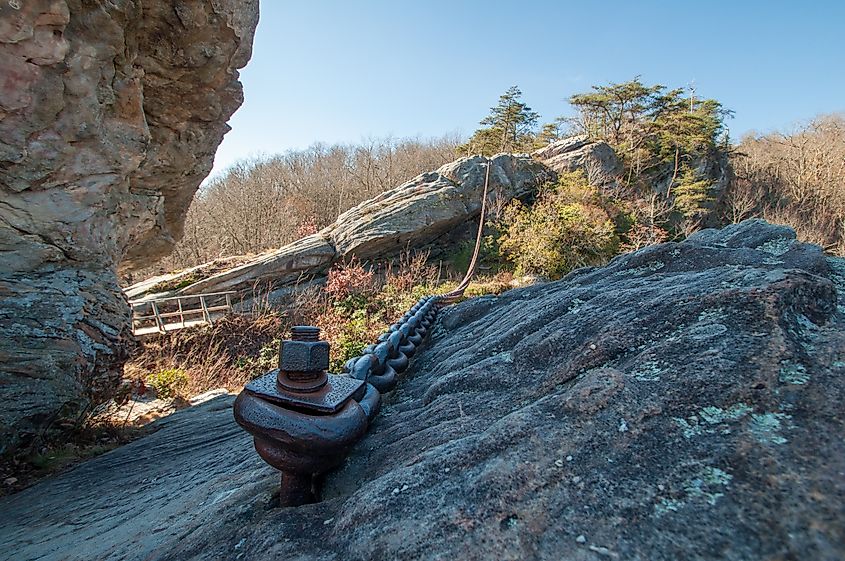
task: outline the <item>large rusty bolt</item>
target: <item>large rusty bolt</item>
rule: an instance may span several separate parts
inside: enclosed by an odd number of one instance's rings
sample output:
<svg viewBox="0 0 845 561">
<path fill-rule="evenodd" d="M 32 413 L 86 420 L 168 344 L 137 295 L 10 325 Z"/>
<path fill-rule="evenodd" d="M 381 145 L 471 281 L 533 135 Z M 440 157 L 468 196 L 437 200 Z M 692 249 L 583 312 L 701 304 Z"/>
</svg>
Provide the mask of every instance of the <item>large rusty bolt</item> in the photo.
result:
<svg viewBox="0 0 845 561">
<path fill-rule="evenodd" d="M 328 374 L 329 343 L 319 340 L 319 328 L 298 325 L 293 328 L 291 340 L 286 340 L 280 350 L 280 367 L 248 383 L 235 402 L 233 411 L 236 422 L 253 436 L 255 448 L 262 459 L 281 472 L 280 505 L 296 506 L 316 501 L 318 497 L 317 476 L 341 464 L 351 448 L 364 434 L 369 423 L 379 411 L 380 393 L 363 379 Z"/>
<path fill-rule="evenodd" d="M 293 326 L 291 335 L 291 339 L 281 343 L 280 352 L 279 369 L 293 374 L 304 372 L 326 371 L 329 366 L 329 353 L 330 347 L 328 341 L 319 340 L 320 329 L 312 326 Z"/>
<path fill-rule="evenodd" d="M 313 392 L 325 385 L 327 379 L 326 372 L 329 366 L 329 359 L 330 347 L 328 342 L 319 340 L 320 329 L 312 326 L 293 326 L 290 339 L 282 342 L 280 348 L 278 382 L 287 389 L 300 392 Z"/>
</svg>

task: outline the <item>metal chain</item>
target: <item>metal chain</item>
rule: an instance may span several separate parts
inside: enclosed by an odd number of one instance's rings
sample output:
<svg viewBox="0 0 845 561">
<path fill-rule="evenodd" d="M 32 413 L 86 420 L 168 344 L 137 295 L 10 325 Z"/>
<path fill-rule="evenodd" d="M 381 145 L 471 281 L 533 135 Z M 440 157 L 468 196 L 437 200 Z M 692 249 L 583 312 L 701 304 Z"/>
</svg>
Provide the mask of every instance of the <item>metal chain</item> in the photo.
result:
<svg viewBox="0 0 845 561">
<path fill-rule="evenodd" d="M 440 309 L 460 299 L 474 276 L 479 256 L 486 213 L 491 161 L 487 159 L 482 201 L 474 251 L 466 273 L 460 284 L 454 290 L 442 295 L 433 295 L 423 297 L 383 334 L 378 337 L 377 342 L 366 347 L 361 355 L 353 358 L 346 362 L 343 372 L 355 378 L 370 383 L 381 393 L 391 391 L 397 383 L 399 374 L 403 373 L 408 367 L 411 359 L 432 327 Z"/>
<path fill-rule="evenodd" d="M 316 501 L 318 496 L 316 475 L 324 473 L 340 464 L 353 443 L 359 440 L 379 411 L 382 394 L 396 387 L 398 376 L 409 367 L 410 361 L 432 328 L 440 310 L 462 297 L 475 273 L 486 214 L 490 164 L 488 159 L 476 244 L 467 272 L 459 285 L 449 293 L 423 297 L 359 356 L 349 359 L 341 375 L 327 374 L 329 344 L 319 340 L 319 328 L 299 325 L 292 329 L 291 340 L 282 344 L 279 367 L 247 384 L 236 400 L 232 409 L 236 422 L 253 435 L 256 451 L 269 464 L 282 472 L 278 503 L 285 506 L 296 506 Z"/>
</svg>

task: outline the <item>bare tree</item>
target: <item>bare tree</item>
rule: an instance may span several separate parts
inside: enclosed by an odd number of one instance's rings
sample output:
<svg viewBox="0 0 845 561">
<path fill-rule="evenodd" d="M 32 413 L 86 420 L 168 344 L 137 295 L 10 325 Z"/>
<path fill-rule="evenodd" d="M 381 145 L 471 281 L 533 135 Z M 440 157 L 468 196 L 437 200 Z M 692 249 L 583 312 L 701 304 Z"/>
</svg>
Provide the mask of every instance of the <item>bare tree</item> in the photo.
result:
<svg viewBox="0 0 845 561">
<path fill-rule="evenodd" d="M 134 279 L 202 264 L 222 257 L 253 254 L 280 247 L 333 222 L 338 215 L 361 202 L 399 185 L 421 173 L 435 169 L 452 160 L 460 139 L 455 135 L 432 139 L 369 138 L 357 145 L 334 145 L 316 144 L 305 150 L 293 151 L 265 158 L 241 161 L 207 183 L 198 192 L 187 214 L 184 236 L 171 254 L 154 266 L 133 275 Z"/>
<path fill-rule="evenodd" d="M 735 221 L 752 216 L 760 216 L 772 221 L 790 225 L 806 240 L 815 242 L 829 250 L 842 254 L 844 243 L 843 234 L 845 215 L 845 117 L 836 114 L 820 116 L 789 131 L 762 135 L 749 135 L 742 140 L 732 158 L 735 178 L 725 198 L 726 220 Z"/>
</svg>

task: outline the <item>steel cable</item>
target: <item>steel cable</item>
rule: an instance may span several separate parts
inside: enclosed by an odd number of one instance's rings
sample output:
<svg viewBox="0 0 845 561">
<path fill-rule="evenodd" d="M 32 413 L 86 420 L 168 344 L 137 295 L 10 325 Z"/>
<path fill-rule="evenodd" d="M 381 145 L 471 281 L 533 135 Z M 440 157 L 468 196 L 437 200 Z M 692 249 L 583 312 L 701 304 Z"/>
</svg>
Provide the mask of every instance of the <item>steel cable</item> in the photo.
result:
<svg viewBox="0 0 845 561">
<path fill-rule="evenodd" d="M 482 203 L 474 250 L 473 254 L 466 273 L 463 279 L 456 289 L 440 297 L 449 302 L 453 302 L 462 296 L 474 276 L 481 245 L 484 224 L 486 219 L 486 212 L 491 162 L 487 159 L 484 185 L 483 190 Z"/>
<path fill-rule="evenodd" d="M 424 340 L 435 320 L 439 309 L 460 299 L 474 277 L 479 257 L 487 208 L 491 161 L 486 158 L 486 169 L 480 214 L 473 254 L 464 277 L 456 288 L 446 294 L 423 297 L 383 334 L 379 336 L 376 343 L 366 347 L 361 355 L 348 360 L 343 369 L 343 373 L 371 384 L 381 393 L 392 390 L 398 381 L 397 377 L 408 368 L 410 359 Z"/>
</svg>

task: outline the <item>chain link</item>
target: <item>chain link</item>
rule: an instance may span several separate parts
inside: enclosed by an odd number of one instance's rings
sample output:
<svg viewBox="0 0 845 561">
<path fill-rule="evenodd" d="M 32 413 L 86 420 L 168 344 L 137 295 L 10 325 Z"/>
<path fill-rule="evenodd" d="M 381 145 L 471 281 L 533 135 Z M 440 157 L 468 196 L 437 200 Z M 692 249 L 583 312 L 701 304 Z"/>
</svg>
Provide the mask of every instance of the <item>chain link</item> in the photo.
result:
<svg viewBox="0 0 845 561">
<path fill-rule="evenodd" d="M 455 289 L 443 295 L 424 296 L 415 304 L 395 323 L 386 332 L 379 336 L 376 343 L 366 347 L 361 355 L 348 360 L 343 369 L 343 373 L 369 383 L 381 393 L 391 391 L 397 384 L 399 375 L 407 369 L 412 358 L 435 322 L 440 309 L 460 299 L 474 276 L 479 256 L 486 213 L 491 162 L 486 160 L 486 169 L 481 208 L 474 251 L 465 276 Z"/>
</svg>

